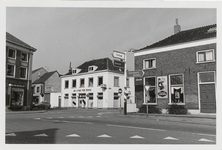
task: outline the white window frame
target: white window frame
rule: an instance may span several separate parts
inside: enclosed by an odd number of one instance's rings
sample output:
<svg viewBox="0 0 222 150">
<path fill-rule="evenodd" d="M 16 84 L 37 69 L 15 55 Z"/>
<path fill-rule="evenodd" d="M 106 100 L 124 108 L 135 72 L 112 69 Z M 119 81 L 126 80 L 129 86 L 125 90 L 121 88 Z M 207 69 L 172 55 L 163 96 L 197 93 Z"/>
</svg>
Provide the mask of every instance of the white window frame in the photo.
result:
<svg viewBox="0 0 222 150">
<path fill-rule="evenodd" d="M 155 69 L 156 68 L 156 58 L 151 58 L 147 59 L 144 59 L 143 62 L 143 70 L 150 69 Z M 153 66 L 149 68 L 147 68 L 145 67 L 146 61 L 151 61 L 149 60 L 154 60 L 155 62 L 154 64 L 153 62 Z"/>
<path fill-rule="evenodd" d="M 72 88 L 76 88 L 77 87 L 77 80 L 76 79 L 72 79 Z M 73 81 L 75 81 L 76 82 L 75 86 L 73 86 Z"/>
<path fill-rule="evenodd" d="M 174 105 L 172 104 L 181 105 L 185 105 L 186 104 L 185 100 L 185 96 L 184 81 L 184 74 L 182 73 L 180 74 L 170 74 L 169 77 L 169 81 L 168 79 L 169 85 L 169 100 L 168 105 Z M 177 87 L 181 87 L 181 84 L 175 85 L 173 85 L 171 86 L 171 76 L 176 76 L 177 75 L 182 75 L 182 79 L 183 83 L 182 86 L 183 84 L 182 88 L 183 86 L 183 101 L 185 102 L 181 103 L 172 103 L 171 100 L 171 87 Z"/>
<path fill-rule="evenodd" d="M 215 84 L 216 82 L 216 72 L 214 71 L 207 71 L 203 72 L 199 72 L 197 73 L 198 77 L 198 84 L 211 84 Z M 203 82 L 201 83 L 200 80 L 200 74 L 203 73 L 214 73 L 214 82 Z"/>
<path fill-rule="evenodd" d="M 85 78 L 80 78 L 80 88 L 84 88 L 85 86 Z M 82 79 L 84 83 L 83 82 L 83 86 L 81 85 L 82 83 L 81 84 Z"/>
<path fill-rule="evenodd" d="M 8 65 L 14 66 L 13 76 L 11 76 L 7 75 L 7 71 L 6 73 L 6 76 L 9 77 L 13 77 L 14 79 L 15 75 L 16 65 L 12 64 L 7 64 L 7 68 L 8 70 Z"/>
<path fill-rule="evenodd" d="M 16 50 L 12 48 L 8 48 L 8 58 L 12 59 L 16 59 L 17 54 L 17 50 Z M 11 50 L 15 51 L 15 57 L 13 58 L 14 57 L 9 57 L 9 51 Z"/>
<path fill-rule="evenodd" d="M 94 83 L 94 78 L 93 77 L 89 77 L 88 80 L 88 87 L 93 87 Z M 92 79 L 92 86 L 90 86 L 90 79 Z"/>
<path fill-rule="evenodd" d="M 22 79 L 27 79 L 27 67 L 25 67 L 21 66 L 19 72 L 19 78 Z M 23 77 L 25 78 L 21 77 L 21 68 L 25 68 L 25 77 Z"/>
<path fill-rule="evenodd" d="M 88 72 L 90 72 L 94 71 L 94 66 L 89 66 L 88 68 Z"/>
<path fill-rule="evenodd" d="M 148 77 L 144 77 L 144 82 L 143 80 L 144 84 L 144 88 L 145 86 L 145 79 L 148 78 L 155 78 L 155 86 L 151 86 L 151 87 L 155 87 L 156 103 L 148 103 L 148 105 L 157 105 L 157 99 L 158 101 L 157 96 L 157 83 L 156 78 L 157 80 L 156 76 L 146 76 Z M 143 89 L 144 95 L 144 100 L 143 104 L 147 104 L 146 99 L 146 97 L 145 88 Z"/>
<path fill-rule="evenodd" d="M 197 51 L 196 54 L 196 63 L 202 63 L 215 62 L 215 50 L 213 49 L 207 49 L 209 50 L 205 50 Z M 208 60 L 200 61 L 199 60 L 199 53 L 203 53 L 207 52 L 211 51 L 212 51 L 212 60 L 206 61 Z"/>
<path fill-rule="evenodd" d="M 103 76 L 98 76 L 98 84 L 97 82 L 98 86 L 100 86 L 104 83 L 103 80 Z M 102 78 L 102 84 L 99 84 L 99 78 Z"/>
<path fill-rule="evenodd" d="M 26 62 L 28 62 L 28 54 L 23 52 L 21 52 L 21 61 Z M 22 54 L 25 54 L 26 56 L 26 60 L 22 60 Z"/>
<path fill-rule="evenodd" d="M 118 76 L 114 76 L 114 87 L 119 87 L 119 78 Z M 115 77 L 116 79 L 117 77 L 118 81 L 117 85 L 115 85 Z"/>
<path fill-rule="evenodd" d="M 65 80 L 64 85 L 64 89 L 69 89 L 69 80 Z M 67 86 L 68 84 L 68 87 L 66 87 L 66 86 L 66 82 L 68 82 Z"/>
</svg>

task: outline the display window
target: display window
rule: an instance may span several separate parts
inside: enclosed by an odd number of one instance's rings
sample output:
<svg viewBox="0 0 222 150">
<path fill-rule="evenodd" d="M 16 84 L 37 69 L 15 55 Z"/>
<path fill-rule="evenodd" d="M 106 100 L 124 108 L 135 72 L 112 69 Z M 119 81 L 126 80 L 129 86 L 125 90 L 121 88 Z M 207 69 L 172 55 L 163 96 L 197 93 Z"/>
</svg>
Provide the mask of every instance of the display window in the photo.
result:
<svg viewBox="0 0 222 150">
<path fill-rule="evenodd" d="M 11 91 L 11 106 L 23 106 L 24 100 L 24 89 L 20 88 L 12 88 Z"/>
<path fill-rule="evenodd" d="M 184 98 L 184 79 L 183 74 L 180 74 L 176 75 L 170 75 L 170 97 L 171 95 L 169 103 L 172 104 L 183 104 L 185 103 Z"/>
<path fill-rule="evenodd" d="M 143 96 L 145 96 L 144 101 L 144 103 L 147 103 L 147 100 L 149 104 L 155 104 L 157 103 L 156 88 L 156 77 L 145 77 L 144 84 L 145 86 L 144 91 L 145 95 Z"/>
</svg>

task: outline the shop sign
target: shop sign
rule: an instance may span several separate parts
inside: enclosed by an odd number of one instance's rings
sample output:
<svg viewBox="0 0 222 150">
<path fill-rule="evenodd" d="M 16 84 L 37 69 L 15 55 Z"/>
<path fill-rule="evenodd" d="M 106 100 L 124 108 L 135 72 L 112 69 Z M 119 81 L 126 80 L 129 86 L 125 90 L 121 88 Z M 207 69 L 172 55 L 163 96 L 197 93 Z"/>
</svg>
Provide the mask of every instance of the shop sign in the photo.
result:
<svg viewBox="0 0 222 150">
<path fill-rule="evenodd" d="M 92 91 L 92 89 L 76 89 L 78 90 L 73 90 L 73 92 L 77 92 L 88 91 Z"/>
<path fill-rule="evenodd" d="M 160 76 L 158 77 L 157 78 L 157 98 L 168 98 L 168 89 L 167 82 L 168 84 L 167 80 L 167 76 Z"/>
<path fill-rule="evenodd" d="M 144 73 L 144 71 L 143 70 L 139 70 L 137 71 L 127 71 L 127 77 L 143 77 Z"/>
</svg>

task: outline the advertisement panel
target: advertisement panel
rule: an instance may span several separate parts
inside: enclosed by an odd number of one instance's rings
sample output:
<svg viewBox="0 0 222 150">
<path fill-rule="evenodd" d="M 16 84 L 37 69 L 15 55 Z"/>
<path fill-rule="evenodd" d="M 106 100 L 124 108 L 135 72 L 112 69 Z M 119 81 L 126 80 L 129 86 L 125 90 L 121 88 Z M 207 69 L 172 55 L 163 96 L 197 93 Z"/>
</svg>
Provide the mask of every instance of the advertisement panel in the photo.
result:
<svg viewBox="0 0 222 150">
<path fill-rule="evenodd" d="M 157 77 L 157 92 L 158 98 L 168 98 L 168 89 L 167 82 L 168 84 L 167 80 L 167 76 L 161 76 Z"/>
</svg>

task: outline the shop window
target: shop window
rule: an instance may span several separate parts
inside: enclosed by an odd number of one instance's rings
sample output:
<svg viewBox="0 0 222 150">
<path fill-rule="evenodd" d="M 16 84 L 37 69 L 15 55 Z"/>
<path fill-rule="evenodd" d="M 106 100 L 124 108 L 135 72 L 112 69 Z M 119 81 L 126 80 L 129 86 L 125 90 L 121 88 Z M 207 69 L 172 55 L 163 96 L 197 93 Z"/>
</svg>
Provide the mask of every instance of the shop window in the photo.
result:
<svg viewBox="0 0 222 150">
<path fill-rule="evenodd" d="M 10 58 L 16 58 L 16 51 L 12 49 L 9 49 L 8 56 Z"/>
<path fill-rule="evenodd" d="M 145 83 L 144 93 L 145 93 L 144 103 L 147 103 L 147 100 L 149 104 L 155 104 L 157 103 L 156 90 L 156 77 L 146 77 L 144 81 Z"/>
<path fill-rule="evenodd" d="M 119 87 L 119 77 L 114 77 L 114 87 Z"/>
<path fill-rule="evenodd" d="M 97 98 L 102 100 L 103 98 L 103 93 L 98 93 L 97 97 L 99 97 Z"/>
<path fill-rule="evenodd" d="M 67 79 L 65 82 L 65 88 L 69 88 L 69 81 Z"/>
<path fill-rule="evenodd" d="M 21 67 L 20 70 L 20 78 L 24 78 L 25 80 L 27 72 L 27 68 Z"/>
<path fill-rule="evenodd" d="M 15 75 L 15 66 L 10 64 L 8 64 L 7 67 L 7 76 L 9 76 L 14 77 Z"/>
<path fill-rule="evenodd" d="M 92 87 L 93 87 L 93 78 L 89 78 L 89 85 L 87 86 Z"/>
<path fill-rule="evenodd" d="M 24 53 L 21 53 L 21 59 L 22 61 L 26 61 L 27 63 L 28 58 L 28 54 Z"/>
<path fill-rule="evenodd" d="M 114 100 L 118 100 L 119 98 L 119 94 L 118 93 L 114 93 Z"/>
<path fill-rule="evenodd" d="M 151 69 L 156 68 L 156 59 L 154 58 L 150 59 L 148 59 L 144 60 L 143 65 L 143 69 Z"/>
<path fill-rule="evenodd" d="M 199 73 L 199 83 L 210 83 L 215 82 L 214 72 L 206 72 L 202 73 Z"/>
<path fill-rule="evenodd" d="M 76 93 L 72 93 L 72 102 L 75 106 L 76 104 Z"/>
<path fill-rule="evenodd" d="M 197 54 L 197 62 L 199 63 L 206 62 L 210 62 L 215 61 L 214 54 L 214 50 L 212 49 L 210 50 L 198 51 Z"/>
<path fill-rule="evenodd" d="M 86 81 L 82 78 L 81 80 L 80 78 L 80 87 L 84 87 L 84 81 Z"/>
<path fill-rule="evenodd" d="M 75 88 L 76 88 L 76 79 L 72 80 L 72 87 Z"/>
<path fill-rule="evenodd" d="M 23 106 L 24 98 L 24 89 L 18 88 L 12 88 L 11 101 L 11 105 L 14 106 Z"/>
<path fill-rule="evenodd" d="M 69 95 L 70 94 L 65 94 L 64 98 L 67 99 L 68 99 Z"/>
<path fill-rule="evenodd" d="M 183 75 L 181 74 L 179 75 L 170 75 L 170 94 L 171 92 L 170 96 L 171 96 L 170 100 L 170 104 L 173 103 L 185 103 L 184 100 L 184 86 Z"/>
<path fill-rule="evenodd" d="M 98 77 L 98 86 L 101 86 L 103 83 L 103 77 Z"/>
<path fill-rule="evenodd" d="M 89 100 L 93 100 L 93 93 L 88 93 Z"/>
</svg>

